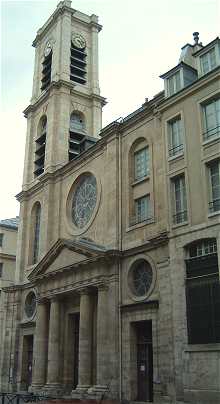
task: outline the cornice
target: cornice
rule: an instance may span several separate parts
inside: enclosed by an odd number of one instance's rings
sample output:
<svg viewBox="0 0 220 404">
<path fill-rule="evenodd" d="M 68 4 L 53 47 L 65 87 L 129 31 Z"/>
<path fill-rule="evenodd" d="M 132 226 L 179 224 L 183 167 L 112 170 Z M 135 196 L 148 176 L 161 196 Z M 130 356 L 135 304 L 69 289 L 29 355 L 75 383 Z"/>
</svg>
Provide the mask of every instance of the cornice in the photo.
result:
<svg viewBox="0 0 220 404">
<path fill-rule="evenodd" d="M 16 256 L 11 254 L 3 253 L 5 252 L 0 252 L 0 258 L 3 259 L 15 261 L 16 260 Z"/>
<path fill-rule="evenodd" d="M 133 247 L 123 251 L 122 253 L 124 257 L 128 256 L 144 252 L 161 246 L 162 245 L 168 244 L 169 241 L 168 234 L 167 232 L 163 232 L 150 239 L 146 240 L 145 242 L 138 246 Z"/>
<path fill-rule="evenodd" d="M 95 100 L 101 103 L 102 106 L 105 106 L 107 103 L 107 98 L 103 97 L 98 94 L 92 93 L 89 94 L 83 93 L 77 90 L 75 90 L 76 84 L 70 81 L 60 79 L 57 81 L 52 81 L 46 91 L 40 95 L 38 99 L 32 104 L 28 105 L 24 111 L 23 112 L 25 117 L 27 118 L 28 114 L 35 111 L 39 106 L 52 96 L 51 91 L 53 88 L 59 89 L 63 86 L 69 89 L 71 94 L 74 94 L 87 99 L 90 100 Z"/>
<path fill-rule="evenodd" d="M 51 181 L 53 183 L 65 175 L 67 175 L 75 168 L 79 167 L 86 161 L 87 165 L 89 163 L 90 159 L 92 159 L 100 153 L 103 153 L 103 149 L 107 142 L 107 138 L 103 139 L 99 139 L 99 141 L 80 155 L 80 156 L 75 159 L 68 162 L 64 165 L 53 172 L 46 172 L 38 178 L 38 182 L 33 185 L 29 184 L 25 185 L 25 187 L 29 187 L 28 189 L 24 189 L 16 195 L 16 199 L 20 202 L 27 200 L 29 196 L 38 191 L 42 189 L 42 185 L 47 184 Z"/>
<path fill-rule="evenodd" d="M 58 18 L 58 16 L 64 14 L 65 11 L 67 11 L 73 14 L 77 11 L 73 9 L 72 8 L 65 5 L 64 5 L 61 7 L 56 9 L 46 22 L 37 32 L 37 34 L 32 44 L 33 47 L 37 47 L 39 41 L 41 41 L 41 40 L 50 29 L 54 23 L 55 23 Z"/>
<path fill-rule="evenodd" d="M 146 301 L 140 302 L 123 305 L 120 306 L 120 310 L 123 311 L 129 311 L 142 310 L 146 310 L 146 305 L 149 310 L 149 308 L 154 309 L 158 309 L 159 307 L 159 300 L 148 300 Z"/>
</svg>

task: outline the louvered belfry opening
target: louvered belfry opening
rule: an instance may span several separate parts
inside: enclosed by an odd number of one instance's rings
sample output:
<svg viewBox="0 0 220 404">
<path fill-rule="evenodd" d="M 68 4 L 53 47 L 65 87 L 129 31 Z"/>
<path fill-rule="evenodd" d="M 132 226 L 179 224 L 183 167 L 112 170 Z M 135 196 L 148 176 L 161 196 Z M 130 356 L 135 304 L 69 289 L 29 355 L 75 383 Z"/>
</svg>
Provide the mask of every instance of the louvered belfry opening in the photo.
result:
<svg viewBox="0 0 220 404">
<path fill-rule="evenodd" d="M 47 124 L 47 120 L 46 116 L 45 116 L 41 118 L 39 126 L 38 136 L 35 142 L 35 148 L 36 146 L 35 153 L 35 160 L 34 162 L 35 166 L 35 170 L 34 172 L 35 176 L 38 176 L 44 172 L 45 155 L 46 139 Z"/>
<path fill-rule="evenodd" d="M 50 51 L 49 55 L 45 56 L 44 60 L 42 64 L 42 74 L 41 85 L 41 89 L 42 91 L 46 90 L 49 86 L 51 82 L 51 75 L 52 57 L 52 49 L 51 52 Z"/>
<path fill-rule="evenodd" d="M 86 60 L 87 54 L 86 56 L 85 47 L 84 49 L 80 49 L 74 46 L 72 42 L 71 43 L 71 47 L 70 68 L 70 80 L 80 84 L 86 84 Z"/>
<path fill-rule="evenodd" d="M 96 143 L 96 139 L 93 137 L 86 135 L 86 129 L 84 115 L 79 112 L 76 111 L 71 114 L 70 120 L 69 141 L 69 161 L 72 160 L 77 157 L 83 152 L 85 151 Z"/>
</svg>

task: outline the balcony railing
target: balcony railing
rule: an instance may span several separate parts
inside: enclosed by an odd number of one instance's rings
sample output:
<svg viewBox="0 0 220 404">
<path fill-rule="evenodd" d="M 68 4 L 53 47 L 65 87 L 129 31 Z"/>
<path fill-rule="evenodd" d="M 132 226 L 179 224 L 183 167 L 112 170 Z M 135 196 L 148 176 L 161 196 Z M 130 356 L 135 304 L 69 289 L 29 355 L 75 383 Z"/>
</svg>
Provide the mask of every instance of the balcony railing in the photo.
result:
<svg viewBox="0 0 220 404">
<path fill-rule="evenodd" d="M 211 140 L 211 139 L 215 137 L 216 138 L 220 137 L 220 125 L 216 126 L 218 127 L 212 128 L 203 133 L 203 141 Z"/>
<path fill-rule="evenodd" d="M 183 144 L 178 144 L 180 145 L 177 145 L 173 147 L 169 148 L 169 157 L 172 157 L 179 154 L 183 153 Z"/>
<path fill-rule="evenodd" d="M 179 224 L 187 221 L 187 211 L 185 210 L 183 211 L 181 211 L 177 213 L 174 215 L 173 216 L 173 223 L 175 224 Z"/>
<path fill-rule="evenodd" d="M 212 213 L 219 211 L 220 211 L 220 198 L 218 199 L 216 199 L 210 202 L 209 203 L 209 212 Z"/>
<path fill-rule="evenodd" d="M 131 216 L 130 222 L 130 226 L 133 226 L 140 223 L 145 222 L 150 222 L 154 219 L 153 218 L 145 215 L 136 215 L 132 217 Z"/>
</svg>

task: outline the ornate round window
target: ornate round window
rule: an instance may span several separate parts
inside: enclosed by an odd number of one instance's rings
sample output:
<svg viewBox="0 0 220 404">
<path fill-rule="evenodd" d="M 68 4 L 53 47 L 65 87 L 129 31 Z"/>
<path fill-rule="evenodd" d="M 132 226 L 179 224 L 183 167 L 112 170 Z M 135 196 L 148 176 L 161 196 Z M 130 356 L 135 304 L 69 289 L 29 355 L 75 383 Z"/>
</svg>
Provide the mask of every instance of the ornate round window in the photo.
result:
<svg viewBox="0 0 220 404">
<path fill-rule="evenodd" d="M 34 292 L 30 292 L 27 296 L 25 302 L 25 308 L 24 308 L 26 316 L 29 318 L 33 317 L 36 311 L 36 296 Z"/>
<path fill-rule="evenodd" d="M 152 269 L 150 265 L 147 261 L 143 260 L 139 260 L 132 266 L 131 271 L 131 276 L 130 280 L 131 284 L 131 288 L 134 295 L 138 297 L 142 297 L 147 295 L 151 287 L 153 279 L 153 273 Z"/>
<path fill-rule="evenodd" d="M 93 214 L 94 210 L 96 206 L 97 198 L 97 185 L 96 178 L 91 174 L 84 174 L 80 179 L 76 186 L 73 194 L 72 205 L 72 219 L 75 226 L 80 229 L 85 227 L 90 220 Z"/>
</svg>

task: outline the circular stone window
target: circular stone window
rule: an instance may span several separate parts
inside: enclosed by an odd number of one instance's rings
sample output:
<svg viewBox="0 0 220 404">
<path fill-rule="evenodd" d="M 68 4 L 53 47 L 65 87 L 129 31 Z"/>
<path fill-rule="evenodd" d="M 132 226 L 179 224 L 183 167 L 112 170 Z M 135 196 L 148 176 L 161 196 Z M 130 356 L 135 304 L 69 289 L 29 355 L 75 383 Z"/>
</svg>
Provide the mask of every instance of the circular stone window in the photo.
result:
<svg viewBox="0 0 220 404">
<path fill-rule="evenodd" d="M 131 271 L 131 279 L 130 277 L 132 291 L 135 296 L 138 297 L 142 297 L 147 295 L 151 287 L 153 279 L 153 272 L 151 267 L 149 263 L 144 260 L 140 260 L 132 266 Z"/>
<path fill-rule="evenodd" d="M 75 226 L 81 229 L 87 225 L 91 218 L 93 213 L 96 206 L 97 198 L 97 185 L 96 178 L 91 174 L 84 174 L 81 178 L 77 184 L 73 194 L 72 207 L 72 219 Z"/>
<path fill-rule="evenodd" d="M 30 292 L 27 296 L 25 302 L 25 313 L 28 318 L 32 318 L 35 313 L 36 309 L 36 296 L 34 292 Z"/>
</svg>

